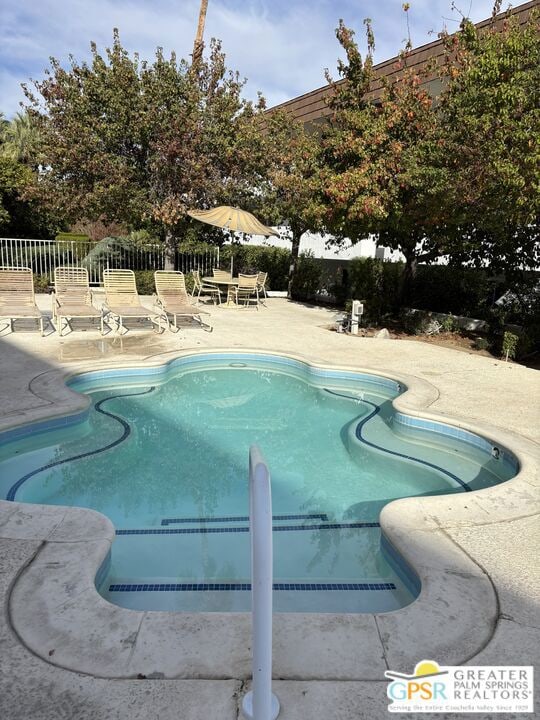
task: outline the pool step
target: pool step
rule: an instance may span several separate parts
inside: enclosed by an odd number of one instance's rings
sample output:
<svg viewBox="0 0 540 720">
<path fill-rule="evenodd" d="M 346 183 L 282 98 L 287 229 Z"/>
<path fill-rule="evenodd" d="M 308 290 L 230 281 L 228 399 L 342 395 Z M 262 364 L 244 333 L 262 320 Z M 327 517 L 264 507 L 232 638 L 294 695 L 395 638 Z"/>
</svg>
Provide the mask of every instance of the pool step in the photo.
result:
<svg viewBox="0 0 540 720">
<path fill-rule="evenodd" d="M 249 526 L 206 527 L 203 525 L 199 527 L 179 528 L 162 528 L 116 529 L 116 536 L 140 535 L 197 534 L 249 533 Z M 322 523 L 303 525 L 277 525 L 273 526 L 273 532 L 305 531 L 322 530 L 363 529 L 380 527 L 379 522 L 353 522 L 351 523 Z"/>
<path fill-rule="evenodd" d="M 116 584 L 120 582 L 117 578 L 126 579 L 131 584 L 191 581 L 194 577 L 196 582 L 242 582 L 250 576 L 251 557 L 249 525 L 240 525 L 127 529 L 117 531 L 112 558 L 110 582 Z M 313 525 L 295 524 L 275 525 L 273 534 L 274 552 L 274 572 L 276 580 L 313 583 L 354 582 L 366 583 L 376 578 L 380 583 L 391 580 L 380 549 L 380 529 L 377 523 L 318 523 Z"/>
</svg>

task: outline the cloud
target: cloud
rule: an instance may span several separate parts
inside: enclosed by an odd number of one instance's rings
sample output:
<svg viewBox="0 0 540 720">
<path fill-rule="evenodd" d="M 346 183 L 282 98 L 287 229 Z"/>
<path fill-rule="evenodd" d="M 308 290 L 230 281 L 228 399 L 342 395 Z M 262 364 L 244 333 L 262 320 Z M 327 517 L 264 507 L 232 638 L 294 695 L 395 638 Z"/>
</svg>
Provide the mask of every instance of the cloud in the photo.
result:
<svg viewBox="0 0 540 720">
<path fill-rule="evenodd" d="M 229 67 L 248 79 L 246 95 L 252 99 L 260 89 L 272 105 L 324 85 L 324 67 L 334 71 L 341 52 L 334 33 L 340 17 L 357 32 L 357 40 L 363 49 L 365 42 L 363 24 L 364 16 L 372 19 L 376 37 L 376 61 L 383 61 L 400 51 L 408 33 L 401 0 L 311 0 L 210 0 L 205 33 L 206 42 L 212 36 L 221 38 Z M 199 0 L 153 0 L 71 0 L 68 6 L 63 0 L 3 0 L 0 21 L 0 71 L 1 109 L 8 116 L 15 112 L 23 96 L 18 84 L 31 78 L 40 79 L 51 55 L 66 64 L 71 53 L 79 60 L 88 59 L 90 41 L 95 41 L 101 50 L 111 43 L 113 27 L 119 27 L 122 43 L 131 52 L 138 52 L 142 58 L 151 59 L 158 45 L 167 53 L 174 49 L 179 57 L 188 57 L 192 50 L 199 9 Z M 412 0 L 409 15 L 413 45 L 431 42 L 442 28 L 445 16 L 459 19 L 459 15 L 451 10 L 451 0 Z M 492 0 L 471 0 L 465 0 L 464 10 L 475 22 L 491 15 Z M 458 24 L 447 22 L 449 30 Z"/>
</svg>

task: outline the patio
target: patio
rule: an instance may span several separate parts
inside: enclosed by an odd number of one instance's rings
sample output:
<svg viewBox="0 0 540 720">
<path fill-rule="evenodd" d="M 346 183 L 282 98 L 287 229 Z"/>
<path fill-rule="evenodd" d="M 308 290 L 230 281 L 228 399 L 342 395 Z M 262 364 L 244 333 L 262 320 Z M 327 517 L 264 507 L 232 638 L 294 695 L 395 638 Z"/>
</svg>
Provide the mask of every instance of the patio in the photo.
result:
<svg viewBox="0 0 540 720">
<path fill-rule="evenodd" d="M 327 643 L 309 646 L 309 625 L 298 639 L 299 661 L 306 646 L 317 652 L 305 658 L 305 675 L 295 665 L 284 629 L 278 625 L 275 652 L 281 667 L 273 687 L 282 704 L 282 719 L 346 720 L 385 717 L 388 703 L 382 668 L 412 670 L 399 664 L 415 644 L 433 648 L 434 660 L 477 665 L 530 665 L 540 661 L 540 628 L 538 622 L 539 573 L 535 562 L 540 550 L 538 531 L 538 440 L 540 383 L 538 373 L 523 366 L 416 342 L 353 337 L 328 331 L 334 311 L 271 298 L 267 308 L 229 311 L 208 305 L 214 332 L 208 333 L 194 326 L 182 328 L 178 334 L 155 335 L 150 329 L 132 329 L 122 338 L 111 333 L 102 338 L 97 329 L 59 337 L 55 332 L 41 339 L 38 332 L 20 332 L 0 337 L 0 429 L 64 412 L 71 399 L 56 390 L 58 381 L 49 381 L 59 369 L 163 362 L 183 351 L 251 349 L 288 353 L 322 364 L 337 364 L 389 374 L 403 379 L 414 390 L 402 405 L 412 412 L 442 416 L 501 439 L 525 461 L 518 479 L 471 496 L 460 495 L 395 502 L 387 514 L 386 527 L 402 539 L 403 545 L 421 564 L 439 542 L 453 545 L 454 565 L 435 578 L 450 584 L 432 588 L 436 600 L 446 607 L 446 624 L 438 617 L 413 615 L 406 635 L 398 624 L 377 625 L 378 640 L 357 648 L 358 656 L 347 654 L 346 642 L 352 627 L 337 616 L 326 629 Z M 14 505 L 0 502 L 1 588 L 4 611 L 0 629 L 3 670 L 0 683 L 6 720 L 61 718 L 167 718 L 231 720 L 239 716 L 239 703 L 246 689 L 245 674 L 236 671 L 244 659 L 230 658 L 230 674 L 205 669 L 205 659 L 218 649 L 202 643 L 196 648 L 201 666 L 189 679 L 165 678 L 158 672 L 153 680 L 117 679 L 105 670 L 106 677 L 72 672 L 54 664 L 65 648 L 51 646 L 47 662 L 27 647 L 13 629 L 14 610 L 8 600 L 21 572 L 49 545 L 68 544 L 63 533 L 64 516 L 49 508 L 17 512 Z M 475 606 L 454 591 L 459 584 L 476 583 L 489 589 L 485 605 L 481 592 Z M 129 641 L 129 658 L 136 653 L 140 626 Z M 50 297 L 38 295 L 40 308 L 50 309 Z M 468 622 L 477 629 L 461 639 Z M 461 569 L 468 564 L 476 568 L 469 574 Z M 457 642 L 462 644 L 461 656 L 455 656 Z M 331 675 L 325 670 L 330 660 L 333 668 Z M 150 664 L 143 673 L 151 677 Z"/>
</svg>

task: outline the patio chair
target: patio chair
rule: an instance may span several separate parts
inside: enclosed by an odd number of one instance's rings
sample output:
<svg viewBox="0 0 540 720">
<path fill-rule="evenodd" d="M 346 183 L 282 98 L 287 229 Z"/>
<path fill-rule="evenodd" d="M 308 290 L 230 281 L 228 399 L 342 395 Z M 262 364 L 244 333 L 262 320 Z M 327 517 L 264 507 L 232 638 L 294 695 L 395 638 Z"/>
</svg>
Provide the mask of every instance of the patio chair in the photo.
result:
<svg viewBox="0 0 540 720">
<path fill-rule="evenodd" d="M 41 336 L 44 337 L 44 330 L 43 315 L 35 303 L 35 298 L 33 282 L 33 273 L 31 269 L 26 267 L 1 267 L 0 272 L 0 317 L 9 321 L 6 326 L 13 332 L 13 321 L 16 319 L 31 318 L 39 320 Z"/>
<path fill-rule="evenodd" d="M 154 278 L 156 290 L 156 304 L 164 316 L 170 330 L 171 326 L 169 319 L 169 315 L 173 317 L 174 332 L 178 332 L 177 321 L 177 317 L 186 317 L 198 322 L 203 328 L 202 314 L 209 314 L 208 312 L 199 310 L 190 302 L 190 298 L 186 290 L 184 274 L 178 271 L 167 271 L 162 270 L 154 272 Z"/>
<path fill-rule="evenodd" d="M 215 285 L 205 281 L 201 278 L 199 270 L 192 270 L 193 284 L 192 298 L 197 292 L 197 302 L 200 302 L 201 294 L 210 296 L 215 305 L 215 298 L 221 306 L 221 290 Z"/>
<path fill-rule="evenodd" d="M 142 319 L 146 318 L 158 326 L 158 331 L 162 333 L 161 320 L 161 314 L 157 314 L 142 305 L 136 288 L 135 276 L 133 270 L 119 269 L 106 269 L 102 272 L 106 299 L 103 308 L 105 316 L 111 316 L 117 324 L 117 331 L 128 330 L 124 326 L 124 318 L 137 318 Z"/>
<path fill-rule="evenodd" d="M 264 296 L 264 304 L 265 304 L 267 297 L 266 285 L 268 274 L 269 273 L 260 271 L 257 275 L 257 288 L 260 297 L 261 292 Z"/>
<path fill-rule="evenodd" d="M 239 280 L 238 285 L 230 288 L 228 296 L 228 302 L 232 300 L 238 305 L 242 303 L 247 307 L 250 302 L 254 301 L 258 310 L 259 303 L 258 280 L 258 274 L 252 275 L 239 274 L 238 278 Z"/>
<path fill-rule="evenodd" d="M 53 315 L 59 335 L 62 336 L 67 326 L 71 329 L 70 320 L 74 318 L 100 318 L 100 327 L 102 336 L 104 332 L 104 317 L 103 312 L 97 309 L 92 302 L 92 294 L 90 289 L 88 272 L 86 268 L 65 266 L 55 268 L 54 275 Z"/>
</svg>

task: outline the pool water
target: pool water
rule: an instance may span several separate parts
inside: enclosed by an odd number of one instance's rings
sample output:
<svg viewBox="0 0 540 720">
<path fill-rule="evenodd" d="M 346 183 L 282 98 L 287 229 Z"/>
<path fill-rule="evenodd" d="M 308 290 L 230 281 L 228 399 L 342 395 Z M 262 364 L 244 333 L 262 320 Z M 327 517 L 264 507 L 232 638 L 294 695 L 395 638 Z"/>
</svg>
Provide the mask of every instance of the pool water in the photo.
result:
<svg viewBox="0 0 540 720">
<path fill-rule="evenodd" d="M 38 433 L 0 446 L 0 492 L 9 500 L 92 508 L 109 516 L 117 531 L 109 562 L 101 569 L 97 581 L 99 592 L 110 601 L 128 608 L 183 611 L 241 611 L 250 609 L 250 554 L 248 508 L 248 452 L 251 444 L 258 443 L 271 471 L 274 522 L 274 607 L 276 611 L 329 612 L 384 612 L 408 605 L 420 591 L 414 574 L 382 539 L 378 521 L 381 508 L 394 498 L 470 491 L 497 483 L 514 475 L 517 469 L 504 452 L 497 457 L 478 444 L 397 422 L 390 400 L 405 390 L 393 381 L 366 375 L 312 370 L 298 362 L 255 356 L 200 357 L 173 362 L 165 371 L 94 373 L 72 381 L 73 389 L 91 394 L 92 406 L 87 419 L 60 430 Z"/>
</svg>

